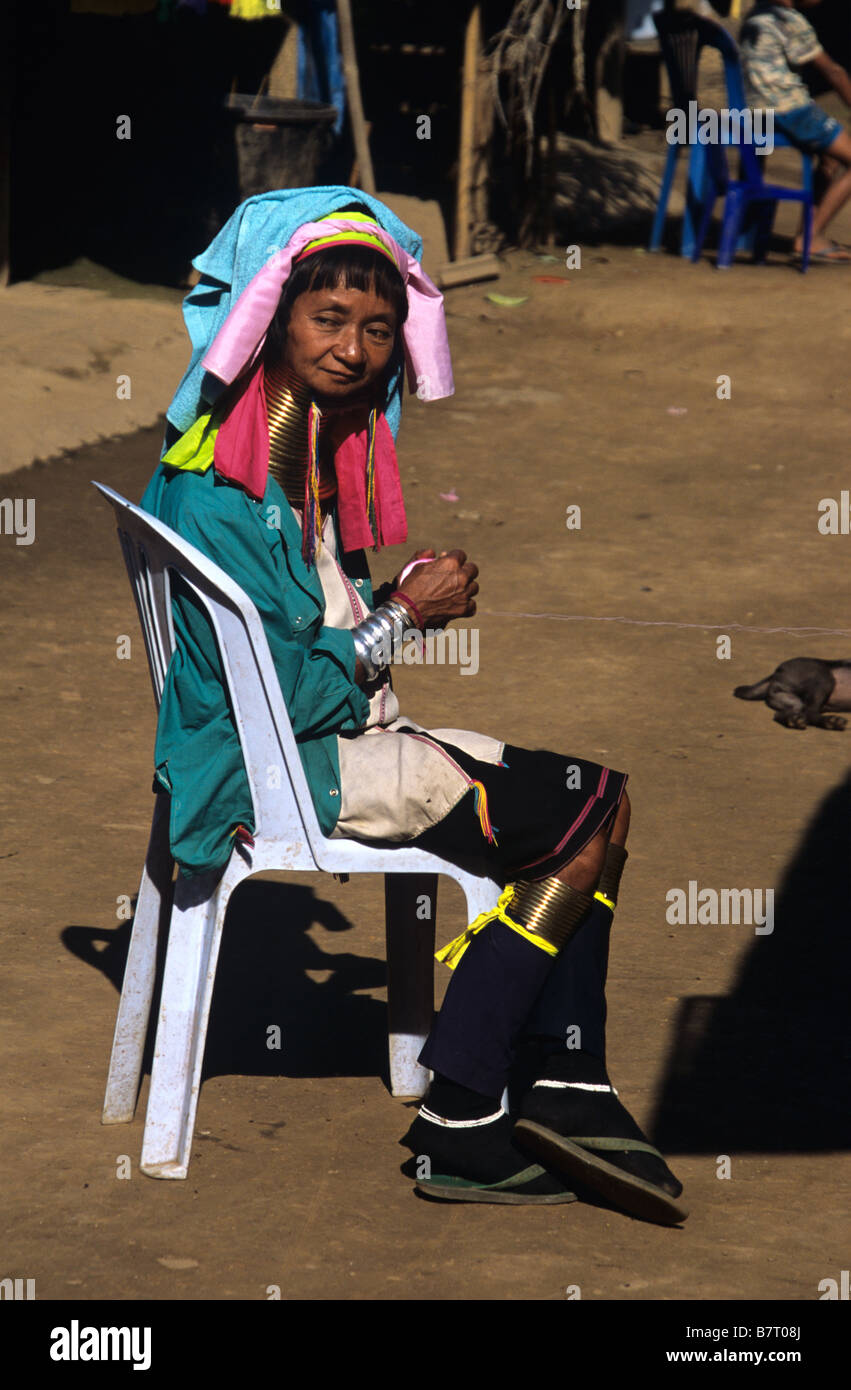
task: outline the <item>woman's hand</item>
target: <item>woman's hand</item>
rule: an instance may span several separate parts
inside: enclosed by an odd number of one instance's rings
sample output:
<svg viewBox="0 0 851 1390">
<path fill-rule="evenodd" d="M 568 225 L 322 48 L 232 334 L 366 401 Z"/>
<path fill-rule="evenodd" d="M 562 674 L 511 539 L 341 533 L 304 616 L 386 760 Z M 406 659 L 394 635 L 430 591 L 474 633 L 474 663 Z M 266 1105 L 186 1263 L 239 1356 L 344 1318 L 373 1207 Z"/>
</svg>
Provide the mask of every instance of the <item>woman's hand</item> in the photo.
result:
<svg viewBox="0 0 851 1390">
<path fill-rule="evenodd" d="M 407 568 L 419 560 L 427 559 L 431 560 L 436 558 L 436 553 L 433 548 L 418 550 L 406 563 L 393 579 L 390 583 L 392 591 L 398 589 L 402 584 L 402 575 Z"/>
<path fill-rule="evenodd" d="M 422 620 L 422 628 L 441 627 L 453 619 L 473 616 L 476 611 L 474 597 L 480 589 L 476 579 L 479 568 L 468 560 L 464 551 L 441 552 L 436 558 L 434 550 L 418 551 L 414 559 L 430 559 L 431 563 L 418 566 L 404 580 L 403 591 L 417 607 Z"/>
</svg>

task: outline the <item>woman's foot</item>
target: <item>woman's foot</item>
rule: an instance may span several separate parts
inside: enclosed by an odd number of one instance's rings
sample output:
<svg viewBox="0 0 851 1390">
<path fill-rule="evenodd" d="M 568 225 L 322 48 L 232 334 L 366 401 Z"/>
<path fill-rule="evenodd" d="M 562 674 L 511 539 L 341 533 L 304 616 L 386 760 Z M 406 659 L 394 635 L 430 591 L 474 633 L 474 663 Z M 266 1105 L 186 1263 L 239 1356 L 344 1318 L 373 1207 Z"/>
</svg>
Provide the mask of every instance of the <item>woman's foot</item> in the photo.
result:
<svg viewBox="0 0 851 1390">
<path fill-rule="evenodd" d="M 677 1224 L 688 1215 L 676 1201 L 683 1189 L 657 1150 L 653 1148 L 617 1096 L 601 1060 L 581 1051 L 556 1053 L 547 1060 L 531 1090 L 524 1097 L 514 1134 L 518 1145 L 574 1183 L 579 1184 L 632 1214 L 662 1224 Z"/>
<path fill-rule="evenodd" d="M 457 1093 L 447 1099 L 443 1088 L 434 1086 L 402 1142 L 413 1151 L 415 1157 L 416 1189 L 424 1195 L 445 1200 L 488 1202 L 504 1204 L 558 1204 L 576 1201 L 576 1197 L 558 1176 L 531 1160 L 511 1141 L 512 1122 L 500 1104 L 471 1092 L 464 1093 L 472 1102 L 457 1104 Z M 456 1113 L 467 1111 L 461 1118 L 450 1118 L 440 1110 Z"/>
</svg>

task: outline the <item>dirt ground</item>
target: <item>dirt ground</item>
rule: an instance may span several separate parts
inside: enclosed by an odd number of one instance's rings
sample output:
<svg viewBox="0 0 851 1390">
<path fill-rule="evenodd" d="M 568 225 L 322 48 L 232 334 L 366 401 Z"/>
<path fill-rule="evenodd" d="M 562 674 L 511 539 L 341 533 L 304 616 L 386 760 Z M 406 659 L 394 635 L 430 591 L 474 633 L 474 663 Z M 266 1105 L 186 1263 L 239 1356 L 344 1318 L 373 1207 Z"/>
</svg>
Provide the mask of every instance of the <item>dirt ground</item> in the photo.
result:
<svg viewBox="0 0 851 1390">
<path fill-rule="evenodd" d="M 4 477 L 4 497 L 36 500 L 33 544 L 0 535 L 3 605 L 3 1056 L 4 1277 L 35 1278 L 38 1299 L 265 1299 L 276 1285 L 283 1299 L 564 1299 L 570 1285 L 586 1300 L 810 1300 L 847 1265 L 848 1141 L 843 1085 L 848 937 L 849 733 L 784 730 L 763 706 L 735 702 L 730 692 L 796 655 L 851 658 L 851 619 L 846 608 L 848 536 L 819 533 L 819 502 L 848 488 L 848 270 L 819 265 L 803 278 L 782 262 L 728 272 L 608 246 L 583 249 L 581 271 L 513 252 L 498 292 L 527 299 L 512 308 L 489 303 L 486 284 L 453 291 L 447 300 L 458 393 L 446 402 L 408 401 L 399 444 L 411 543 L 374 561 L 383 578 L 417 545 L 462 546 L 481 565 L 480 666 L 475 680 L 440 666 L 399 669 L 401 707 L 420 722 L 480 729 L 517 743 L 575 752 L 630 771 L 631 854 L 614 928 L 609 985 L 610 1073 L 626 1104 L 665 1148 L 692 1213 L 681 1229 L 658 1228 L 585 1203 L 542 1210 L 428 1203 L 414 1196 L 398 1143 L 412 1112 L 387 1092 L 382 883 L 301 876 L 245 885 L 226 923 L 189 1179 L 153 1182 L 138 1172 L 148 1077 L 132 1125 L 102 1128 L 99 1116 L 130 923 L 118 918 L 120 895 L 135 895 L 149 829 L 154 713 L 144 652 L 110 512 L 88 483 L 95 477 L 137 500 L 157 460 L 162 429 L 152 427 Z M 757 935 L 752 925 L 673 925 L 666 920 L 667 892 L 698 887 L 775 890 L 774 932 Z M 441 943 L 463 928 L 461 893 L 442 884 L 436 932 Z M 267 1027 L 281 1025 L 282 1050 L 266 1051 Z M 132 636 L 132 659 L 117 660 L 117 638 Z M 567 529 L 567 507 L 580 505 L 581 530 Z M 720 375 L 729 376 L 731 399 L 717 398 Z"/>
</svg>

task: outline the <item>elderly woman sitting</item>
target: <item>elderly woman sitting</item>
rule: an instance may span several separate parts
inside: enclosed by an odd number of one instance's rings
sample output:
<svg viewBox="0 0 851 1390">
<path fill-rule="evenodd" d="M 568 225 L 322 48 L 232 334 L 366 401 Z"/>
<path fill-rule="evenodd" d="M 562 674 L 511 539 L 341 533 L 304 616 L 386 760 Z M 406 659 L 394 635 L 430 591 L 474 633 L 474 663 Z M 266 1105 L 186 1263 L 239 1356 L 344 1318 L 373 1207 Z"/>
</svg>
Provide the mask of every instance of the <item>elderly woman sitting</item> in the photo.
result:
<svg viewBox="0 0 851 1390">
<path fill-rule="evenodd" d="M 681 1186 L 617 1098 L 605 1066 L 605 986 L 609 935 L 630 821 L 625 775 L 575 756 L 513 747 L 480 733 L 424 728 L 401 714 L 388 674 L 393 638 L 474 615 L 478 571 L 461 551 L 425 551 L 373 595 L 364 550 L 405 540 L 407 528 L 395 452 L 403 372 L 426 400 L 453 392 L 441 297 L 419 267 L 420 241 L 384 204 L 349 188 L 320 188 L 263 194 L 242 205 L 196 265 L 203 274 L 184 304 L 194 353 L 168 414 L 167 448 L 142 504 L 225 568 L 256 604 L 264 625 L 320 824 L 326 835 L 419 845 L 448 859 L 473 860 L 505 886 L 498 908 L 439 953 L 454 973 L 420 1061 L 434 1072 L 433 1084 L 405 1140 L 420 1160 L 418 1189 L 440 1199 L 550 1204 L 574 1200 L 571 1181 L 637 1215 L 670 1225 L 682 1219 Z M 177 649 L 168 673 L 157 736 L 156 777 L 171 794 L 171 845 L 184 874 L 225 865 L 235 839 L 253 831 L 251 799 L 212 632 L 187 592 L 174 600 Z M 538 1071 L 514 1123 L 500 1103 L 521 1039 L 533 1047 Z"/>
</svg>

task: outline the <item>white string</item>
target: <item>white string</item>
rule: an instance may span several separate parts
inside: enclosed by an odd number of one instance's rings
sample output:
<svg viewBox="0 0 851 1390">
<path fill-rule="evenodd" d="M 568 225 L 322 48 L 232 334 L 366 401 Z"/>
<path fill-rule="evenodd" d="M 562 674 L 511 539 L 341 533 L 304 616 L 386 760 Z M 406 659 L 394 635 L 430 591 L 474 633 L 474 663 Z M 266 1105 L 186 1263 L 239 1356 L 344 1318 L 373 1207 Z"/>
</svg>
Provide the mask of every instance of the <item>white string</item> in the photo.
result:
<svg viewBox="0 0 851 1390">
<path fill-rule="evenodd" d="M 589 615 L 570 615 L 555 613 L 530 613 L 499 610 L 487 610 L 479 608 L 476 613 L 488 616 L 499 616 L 512 618 L 537 619 L 566 622 L 582 621 L 618 623 L 643 626 L 660 626 L 689 629 L 716 630 L 725 632 L 738 631 L 768 634 L 786 633 L 790 634 L 851 635 L 851 629 L 831 629 L 816 627 L 785 627 L 769 628 L 746 625 L 734 622 L 726 624 L 690 623 L 665 620 L 640 620 L 620 616 L 604 617 Z"/>
</svg>

